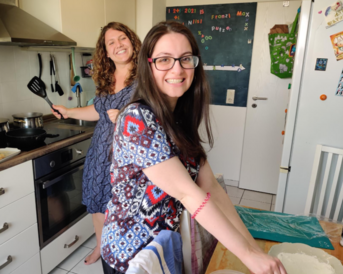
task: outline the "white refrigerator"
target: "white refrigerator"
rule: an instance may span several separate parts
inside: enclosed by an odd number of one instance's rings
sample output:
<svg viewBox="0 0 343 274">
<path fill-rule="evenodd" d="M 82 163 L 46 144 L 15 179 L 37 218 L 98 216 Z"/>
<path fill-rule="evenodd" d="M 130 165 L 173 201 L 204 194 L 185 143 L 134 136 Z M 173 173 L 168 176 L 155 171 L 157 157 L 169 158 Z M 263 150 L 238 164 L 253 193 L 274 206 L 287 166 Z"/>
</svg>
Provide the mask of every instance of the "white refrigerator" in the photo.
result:
<svg viewBox="0 0 343 274">
<path fill-rule="evenodd" d="M 341 78 L 343 66 L 343 60 L 336 60 L 333 45 L 329 37 L 343 31 L 343 20 L 327 29 L 325 15 L 327 8 L 337 2 L 332 0 L 315 0 L 314 2 L 303 1 L 304 12 L 308 14 L 308 18 L 304 20 L 301 32 L 303 36 L 298 40 L 300 57 L 295 65 L 292 86 L 296 90 L 291 94 L 290 105 L 291 114 L 288 118 L 281 167 L 291 167 L 289 172 L 280 169 L 280 173 L 275 210 L 287 213 L 298 214 L 303 214 L 305 207 L 310 181 L 314 157 L 317 144 L 339 148 L 343 148 L 343 98 L 340 94 L 336 95 L 338 85 Z M 316 64 L 324 61 L 328 59 L 326 69 L 316 70 Z M 341 173 L 338 183 L 342 185 L 343 177 Z M 327 100 L 321 100 L 321 95 L 327 95 Z M 308 24 L 304 23 L 308 19 Z"/>
</svg>

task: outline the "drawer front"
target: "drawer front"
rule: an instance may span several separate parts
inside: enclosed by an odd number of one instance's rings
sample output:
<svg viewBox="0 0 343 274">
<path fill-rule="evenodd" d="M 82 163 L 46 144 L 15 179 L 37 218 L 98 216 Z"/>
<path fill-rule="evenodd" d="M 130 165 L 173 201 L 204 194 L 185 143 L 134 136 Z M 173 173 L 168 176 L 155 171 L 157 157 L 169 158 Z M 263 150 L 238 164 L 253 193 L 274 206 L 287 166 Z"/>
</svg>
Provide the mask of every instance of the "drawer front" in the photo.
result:
<svg viewBox="0 0 343 274">
<path fill-rule="evenodd" d="M 36 215 L 35 200 L 34 193 L 31 193 L 15 202 L 8 205 L 0 209 L 0 245 L 4 243 L 11 238 L 23 231 L 37 222 Z"/>
<path fill-rule="evenodd" d="M 38 232 L 37 225 L 35 224 L 16 236 L 11 239 L 0 246 L 0 266 L 7 262 L 8 256 L 12 256 L 13 260 L 1 270 L 1 274 L 6 274 L 11 273 L 20 266 L 27 261 L 37 253 L 39 252 Z M 27 271 L 23 273 L 28 273 Z"/>
<path fill-rule="evenodd" d="M 21 164 L 5 170 L 0 172 L 0 208 L 1 208 L 29 194 L 34 192 L 34 187 L 33 172 L 32 161 L 28 161 Z"/>
<path fill-rule="evenodd" d="M 53 241 L 41 250 L 41 254 L 42 272 L 44 274 L 48 273 L 73 252 L 94 233 L 94 231 L 91 214 L 88 214 L 82 219 Z M 64 246 L 71 244 L 75 240 L 75 236 L 78 236 L 79 239 L 71 246 L 69 248 Z"/>
<path fill-rule="evenodd" d="M 22 273 L 31 274 L 39 274 L 43 273 L 41 271 L 40 257 L 38 252 L 36 255 L 35 255 L 26 262 L 23 264 L 13 272 L 10 274 L 24 274 Z"/>
</svg>

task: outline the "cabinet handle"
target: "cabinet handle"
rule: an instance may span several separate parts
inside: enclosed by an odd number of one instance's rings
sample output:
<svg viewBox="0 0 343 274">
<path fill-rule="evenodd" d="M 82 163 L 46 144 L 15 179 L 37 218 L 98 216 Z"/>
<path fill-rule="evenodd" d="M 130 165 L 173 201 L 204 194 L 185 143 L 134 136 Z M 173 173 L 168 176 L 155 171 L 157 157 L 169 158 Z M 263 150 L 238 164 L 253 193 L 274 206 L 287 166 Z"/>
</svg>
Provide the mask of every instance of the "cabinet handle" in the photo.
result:
<svg viewBox="0 0 343 274">
<path fill-rule="evenodd" d="M 0 233 L 1 233 L 8 229 L 9 227 L 8 223 L 5 222 L 3 225 L 3 228 L 0 229 Z"/>
<path fill-rule="evenodd" d="M 78 155 L 82 155 L 82 150 L 75 149 L 75 150 Z"/>
<path fill-rule="evenodd" d="M 13 261 L 12 255 L 11 257 L 10 254 L 7 258 L 7 260 L 4 264 L 0 265 L 0 270 L 4 268 Z"/>
<path fill-rule="evenodd" d="M 64 247 L 65 248 L 69 248 L 75 244 L 79 239 L 79 238 L 76 234 L 74 241 L 73 242 L 69 244 L 65 244 Z"/>
<path fill-rule="evenodd" d="M 4 188 L 0 188 L 0 195 L 6 194 L 5 193 L 5 189 Z"/>
<path fill-rule="evenodd" d="M 252 99 L 256 101 L 257 100 L 266 100 L 269 98 L 263 97 L 252 97 Z"/>
</svg>

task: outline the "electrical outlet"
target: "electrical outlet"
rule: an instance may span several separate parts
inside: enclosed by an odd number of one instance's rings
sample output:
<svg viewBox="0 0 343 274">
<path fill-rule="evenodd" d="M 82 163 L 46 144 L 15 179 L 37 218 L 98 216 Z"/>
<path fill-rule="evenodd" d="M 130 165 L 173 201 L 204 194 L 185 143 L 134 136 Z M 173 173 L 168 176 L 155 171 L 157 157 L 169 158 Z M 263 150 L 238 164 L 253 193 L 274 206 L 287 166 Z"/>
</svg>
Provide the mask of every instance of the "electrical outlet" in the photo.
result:
<svg viewBox="0 0 343 274">
<path fill-rule="evenodd" d="M 234 104 L 235 90 L 231 89 L 227 89 L 226 104 Z"/>
</svg>

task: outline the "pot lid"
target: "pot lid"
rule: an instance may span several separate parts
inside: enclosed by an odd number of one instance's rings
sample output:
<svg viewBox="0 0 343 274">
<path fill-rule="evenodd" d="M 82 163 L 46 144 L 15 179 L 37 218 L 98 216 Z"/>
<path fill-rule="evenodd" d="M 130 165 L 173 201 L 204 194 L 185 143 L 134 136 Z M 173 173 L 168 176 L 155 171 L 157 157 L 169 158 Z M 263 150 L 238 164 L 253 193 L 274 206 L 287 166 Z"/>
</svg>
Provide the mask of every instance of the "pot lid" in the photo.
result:
<svg viewBox="0 0 343 274">
<path fill-rule="evenodd" d="M 0 118 L 0 124 L 7 123 L 9 120 L 5 118 Z"/>
<path fill-rule="evenodd" d="M 15 118 L 22 118 L 20 119 L 29 118 L 33 118 L 42 117 L 43 115 L 42 113 L 34 112 L 28 112 L 26 113 L 21 113 L 13 114 L 12 116 Z"/>
</svg>

